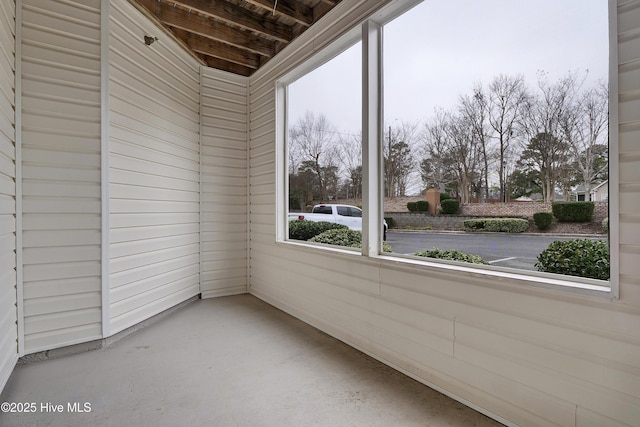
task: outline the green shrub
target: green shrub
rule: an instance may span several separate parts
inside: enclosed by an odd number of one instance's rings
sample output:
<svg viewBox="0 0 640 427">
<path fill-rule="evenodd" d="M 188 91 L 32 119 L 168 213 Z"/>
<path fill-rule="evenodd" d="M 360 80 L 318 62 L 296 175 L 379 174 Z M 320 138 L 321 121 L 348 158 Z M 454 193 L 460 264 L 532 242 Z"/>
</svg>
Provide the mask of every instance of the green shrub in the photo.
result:
<svg viewBox="0 0 640 427">
<path fill-rule="evenodd" d="M 328 230 L 308 240 L 310 241 L 318 243 L 357 248 L 362 248 L 362 235 L 361 231 L 354 230 L 348 229 L 334 229 Z M 383 252 L 392 252 L 391 247 L 385 242 L 383 242 Z"/>
<path fill-rule="evenodd" d="M 490 264 L 479 256 L 465 253 L 460 251 L 451 249 L 443 251 L 437 248 L 430 250 L 426 250 L 415 253 L 416 256 L 426 257 L 449 260 L 472 263 L 479 264 Z"/>
<path fill-rule="evenodd" d="M 348 229 L 347 226 L 340 224 L 328 222 L 317 222 L 306 220 L 293 220 L 289 222 L 289 238 L 297 240 L 308 240 L 328 230 L 339 229 Z"/>
<path fill-rule="evenodd" d="M 459 206 L 459 201 L 452 199 L 446 199 L 441 201 L 441 213 L 444 214 L 455 214 L 458 212 Z"/>
<path fill-rule="evenodd" d="M 417 211 L 417 202 L 408 202 L 407 204 L 407 208 L 410 212 L 414 212 Z"/>
<path fill-rule="evenodd" d="M 421 200 L 416 202 L 416 211 L 423 212 L 429 211 L 428 210 L 428 202 L 425 200 Z"/>
<path fill-rule="evenodd" d="M 552 211 L 557 220 L 561 222 L 586 222 L 591 221 L 593 215 L 595 204 L 592 202 L 581 201 L 579 202 L 554 202 L 552 205 Z"/>
<path fill-rule="evenodd" d="M 534 224 L 541 230 L 545 230 L 549 228 L 552 222 L 553 218 L 553 214 L 549 212 L 537 212 L 533 214 Z"/>
<path fill-rule="evenodd" d="M 479 231 L 496 232 L 519 233 L 523 232 L 528 228 L 529 224 L 527 220 L 520 218 L 481 218 L 479 219 L 465 220 L 464 223 L 465 231 Z"/>
<path fill-rule="evenodd" d="M 609 251 L 607 242 L 599 240 L 576 239 L 567 241 L 553 241 L 538 257 L 535 267 L 540 271 L 583 277 L 605 280 L 609 279 L 610 264 Z"/>
<path fill-rule="evenodd" d="M 449 194 L 445 193 L 440 193 L 440 201 L 442 202 L 443 200 L 447 200 L 451 199 L 451 196 Z"/>
<path fill-rule="evenodd" d="M 603 218 L 602 224 L 602 228 L 603 228 L 605 232 L 609 232 L 609 219 L 608 217 L 604 219 Z"/>
</svg>

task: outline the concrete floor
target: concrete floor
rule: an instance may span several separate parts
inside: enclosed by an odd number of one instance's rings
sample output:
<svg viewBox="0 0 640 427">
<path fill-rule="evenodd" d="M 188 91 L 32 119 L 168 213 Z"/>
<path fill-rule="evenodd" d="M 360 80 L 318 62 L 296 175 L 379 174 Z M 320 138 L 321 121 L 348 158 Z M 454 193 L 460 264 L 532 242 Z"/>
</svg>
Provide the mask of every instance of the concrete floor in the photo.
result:
<svg viewBox="0 0 640 427">
<path fill-rule="evenodd" d="M 0 413 L 0 426 L 257 426 L 497 426 L 501 424 L 413 380 L 250 295 L 195 301 L 151 325 L 103 349 L 17 366 L 0 398 L 0 402 L 35 403 L 35 413 L 18 414 Z M 90 412 L 69 412 L 74 403 Z M 53 412 L 57 405 L 62 405 L 62 413 Z"/>
</svg>

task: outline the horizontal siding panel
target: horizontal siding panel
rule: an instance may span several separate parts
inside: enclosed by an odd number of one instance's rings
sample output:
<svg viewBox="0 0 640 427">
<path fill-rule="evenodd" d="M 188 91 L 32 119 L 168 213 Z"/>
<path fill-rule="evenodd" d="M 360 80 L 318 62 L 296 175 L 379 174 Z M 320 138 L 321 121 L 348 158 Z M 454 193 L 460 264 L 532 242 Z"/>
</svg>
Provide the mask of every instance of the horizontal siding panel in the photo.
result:
<svg viewBox="0 0 640 427">
<path fill-rule="evenodd" d="M 197 203 L 200 195 L 191 188 L 186 190 L 180 190 L 164 188 L 156 188 L 139 186 L 135 185 L 117 184 L 110 184 L 110 194 L 115 199 L 125 199 L 159 201 L 186 202 Z"/>
<path fill-rule="evenodd" d="M 197 164 L 199 161 L 198 145 L 188 145 L 182 146 L 175 144 L 175 142 L 166 142 L 135 132 L 130 132 L 114 126 L 114 130 L 120 130 L 110 134 L 112 139 L 109 150 L 113 153 L 123 154 L 131 157 L 149 160 L 164 165 L 168 158 L 173 161 L 169 164 L 176 166 L 180 166 L 175 162 L 183 161 L 187 169 L 193 168 L 193 164 Z"/>
<path fill-rule="evenodd" d="M 183 288 L 177 291 L 159 299 L 151 301 L 147 298 L 143 307 L 138 309 L 125 312 L 118 316 L 114 316 L 111 321 L 112 329 L 113 334 L 119 332 L 137 323 L 141 317 L 151 317 L 175 306 L 175 301 L 185 301 L 199 293 L 199 288 L 197 284 Z"/>
<path fill-rule="evenodd" d="M 24 163 L 45 165 L 50 167 L 52 172 L 56 173 L 56 167 L 64 166 L 73 167 L 80 167 L 80 165 L 87 167 L 100 167 L 100 157 L 98 153 L 90 153 L 79 151 L 61 151 L 48 149 L 44 147 L 38 148 L 31 146 L 31 142 L 25 141 L 25 146 L 23 150 Z M 51 179 L 56 178 L 54 174 Z M 95 144 L 92 148 L 96 149 Z M 34 120 L 39 121 L 36 117 Z"/>
<path fill-rule="evenodd" d="M 246 253 L 247 248 L 247 244 L 246 240 L 238 239 L 234 240 L 232 239 L 214 240 L 214 237 L 219 234 L 212 234 L 208 240 L 203 240 L 201 247 L 203 258 L 210 259 L 209 254 L 217 253 L 219 257 L 224 257 L 226 253 L 237 251 Z M 238 236 L 242 236 L 239 233 Z"/>
<path fill-rule="evenodd" d="M 137 186 L 148 188 L 163 188 L 169 190 L 175 190 L 190 191 L 193 187 L 193 182 L 186 180 L 167 177 L 154 175 L 154 176 L 138 172 L 116 169 L 112 169 L 110 177 L 111 185 L 121 184 L 125 185 L 129 184 L 133 184 Z"/>
<path fill-rule="evenodd" d="M 28 317 L 41 315 L 87 309 L 88 308 L 99 308 L 101 304 L 100 292 L 87 292 L 70 295 L 59 295 L 54 297 L 44 298 L 36 298 L 25 301 L 24 307 L 25 323 Z M 43 331 L 37 332 L 42 333 Z"/>
<path fill-rule="evenodd" d="M 32 197 L 25 194 L 23 201 L 23 206 L 26 213 L 35 213 L 40 212 L 44 214 L 88 214 L 100 212 L 100 199 L 65 198 L 41 197 L 42 198 Z"/>
<path fill-rule="evenodd" d="M 23 192 L 28 193 L 32 197 L 72 197 L 76 198 L 87 197 L 94 197 L 100 189 L 100 186 L 98 182 L 67 182 L 63 183 L 52 181 L 48 181 L 28 180 L 22 184 Z"/>
<path fill-rule="evenodd" d="M 110 293 L 112 303 L 116 304 L 122 301 L 126 301 L 141 295 L 149 296 L 148 292 L 157 292 L 160 287 L 167 286 L 175 286 L 176 282 L 192 284 L 197 283 L 198 277 L 198 265 L 193 264 L 187 266 L 175 269 L 170 269 L 150 277 L 146 277 L 131 283 L 120 284 L 112 289 Z"/>
<path fill-rule="evenodd" d="M 71 278 L 75 278 L 96 276 L 100 274 L 100 262 L 95 260 L 85 261 L 73 260 L 73 262 L 59 263 L 42 263 L 38 264 L 24 265 L 24 271 L 23 275 L 25 281 L 41 281 L 49 279 L 51 280 Z"/>
<path fill-rule="evenodd" d="M 27 317 L 25 320 L 25 326 L 33 333 L 39 333 L 51 330 L 52 328 L 59 329 L 71 328 L 78 324 L 95 324 L 101 322 L 102 310 L 98 307 L 81 310 L 74 310 L 67 312 L 51 314 L 52 315 L 43 315 L 35 317 Z"/>
<path fill-rule="evenodd" d="M 551 392 L 559 398 L 568 400 L 577 395 L 578 388 L 591 388 L 599 394 L 606 389 L 606 394 L 612 393 L 616 390 L 640 400 L 640 390 L 637 386 L 640 382 L 640 371 L 634 374 L 633 369 L 624 369 L 620 366 L 602 366 L 595 361 L 587 360 L 574 354 L 560 354 L 555 350 L 514 337 L 507 336 L 500 330 L 491 330 L 487 328 L 456 321 L 456 357 L 465 358 L 457 353 L 458 345 L 481 352 L 490 354 L 494 357 L 510 361 L 517 361 L 519 371 L 529 384 L 538 383 L 539 389 L 544 389 L 544 384 L 554 378 L 561 378 L 565 383 L 562 388 L 558 386 Z M 593 409 L 595 403 L 589 403 L 587 406 Z M 634 353 L 627 353 L 627 357 L 632 357 Z M 505 366 L 501 362 L 493 366 Z M 499 374 L 509 376 L 506 371 Z M 581 402 L 581 406 L 585 406 L 585 402 Z M 471 359 L 467 362 L 474 363 Z M 640 351 L 640 346 L 636 351 Z"/>
<path fill-rule="evenodd" d="M 184 213 L 156 213 L 134 214 L 112 214 L 110 217 L 110 221 L 111 229 L 134 227 L 149 226 L 164 225 L 179 224 L 198 223 L 199 214 L 194 212 L 188 212 Z"/>
<path fill-rule="evenodd" d="M 23 180 L 35 179 L 39 180 L 55 178 L 56 181 L 91 181 L 100 182 L 100 171 L 95 168 L 88 167 L 84 169 L 78 168 L 70 168 L 62 166 L 53 166 L 46 164 L 23 164 Z"/>
<path fill-rule="evenodd" d="M 110 247 L 111 259 L 141 254 L 147 252 L 151 252 L 170 248 L 174 248 L 196 244 L 199 242 L 198 236 L 190 235 L 183 235 L 152 239 L 141 241 L 126 242 L 113 244 Z"/>
<path fill-rule="evenodd" d="M 131 286 L 134 290 L 135 294 L 144 293 L 148 289 L 141 289 L 137 282 L 147 279 L 153 278 L 157 279 L 156 283 L 159 284 L 161 277 L 174 271 L 181 271 L 184 276 L 186 270 L 192 270 L 190 274 L 196 274 L 198 271 L 199 254 L 194 254 L 188 255 L 181 251 L 176 253 L 176 257 L 168 260 L 152 264 L 140 265 L 134 267 L 117 273 L 115 271 L 111 276 L 111 287 L 114 291 L 121 286 L 125 286 L 136 283 L 136 286 Z M 111 301 L 116 303 L 116 300 Z"/>
<path fill-rule="evenodd" d="M 83 214 L 79 213 L 59 214 L 52 213 L 48 214 L 40 214 L 36 212 L 32 213 L 25 213 L 23 216 L 23 230 L 31 231 L 40 230 L 56 231 L 65 230 L 99 230 L 101 218 L 99 213 L 93 213 Z"/>
<path fill-rule="evenodd" d="M 110 271 L 114 274 L 128 270 L 153 264 L 166 262 L 176 258 L 200 253 L 199 252 L 199 246 L 196 244 L 186 246 L 173 248 L 171 248 L 150 252 L 146 252 L 138 255 L 116 258 L 112 259 L 110 263 Z"/>
<path fill-rule="evenodd" d="M 52 263 L 60 263 L 78 261 L 92 261 L 101 258 L 101 248 L 98 244 L 89 246 L 77 246 L 65 247 L 63 251 L 58 247 L 32 247 L 28 248 L 23 251 L 23 263 L 26 265 L 36 264 L 45 259 Z"/>
<path fill-rule="evenodd" d="M 24 289 L 24 299 L 30 299 L 45 298 L 66 295 L 73 295 L 91 292 L 99 293 L 101 290 L 101 282 L 100 277 L 95 276 L 90 278 L 67 278 L 55 280 L 48 279 L 41 281 L 31 281 Z"/>
<path fill-rule="evenodd" d="M 175 143 L 185 150 L 197 151 L 198 147 L 197 140 L 191 140 L 186 136 L 176 132 L 177 128 L 168 128 L 157 123 L 158 119 L 151 122 L 143 122 L 136 116 L 132 117 L 128 115 L 136 110 L 132 108 L 121 110 L 111 109 L 111 118 L 114 138 L 116 138 L 134 144 L 138 142 L 146 141 L 146 145 L 157 145 L 162 147 L 170 144 Z M 194 129 L 190 128 L 187 134 L 193 136 Z M 155 143 L 150 143 L 150 141 L 155 141 Z"/>
<path fill-rule="evenodd" d="M 173 212 L 177 213 L 190 213 L 197 212 L 199 205 L 197 202 L 178 202 L 163 200 L 144 200 L 146 201 L 132 200 L 112 199 L 111 205 L 113 213 L 128 213 L 126 214 L 152 212 L 161 213 Z"/>
<path fill-rule="evenodd" d="M 49 350 L 72 344 L 76 344 L 101 338 L 102 332 L 100 323 L 95 323 L 86 325 L 76 326 L 71 328 L 55 329 L 49 331 L 31 334 L 25 337 L 25 346 L 32 352 L 36 352 Z"/>
<path fill-rule="evenodd" d="M 178 280 L 167 283 L 163 283 L 160 277 L 159 284 L 154 284 L 150 289 L 143 293 L 136 293 L 132 296 L 118 301 L 111 302 L 111 311 L 112 321 L 117 321 L 119 317 L 130 314 L 136 310 L 144 309 L 145 312 L 155 305 L 159 301 L 168 298 L 175 298 L 176 294 L 181 295 L 186 293 L 187 296 L 183 299 L 174 299 L 183 301 L 199 293 L 199 274 L 183 277 Z M 166 307 L 162 311 L 176 304 L 172 303 Z"/>
<path fill-rule="evenodd" d="M 24 76 L 23 82 L 28 83 L 23 93 L 31 109 L 26 111 L 33 116 L 38 116 L 34 112 L 41 109 L 38 103 L 39 100 L 47 101 L 53 99 L 65 104 L 70 104 L 69 108 L 72 109 L 79 105 L 85 105 L 94 111 L 97 104 L 99 106 L 100 100 L 99 93 L 95 92 L 100 83 L 99 74 L 91 73 L 87 83 L 81 83 L 64 79 L 69 77 L 66 70 L 61 70 L 58 72 L 66 77 L 59 79 L 52 77 Z M 40 123 L 34 123 L 24 127 L 27 129 L 48 129 Z M 85 122 L 96 122 L 95 117 L 89 116 L 85 110 L 81 115 Z M 66 129 L 73 134 L 77 134 L 81 131 L 74 127 Z M 52 129 L 60 131 L 61 126 L 57 126 Z M 41 71 L 45 71 L 52 67 L 46 67 Z M 87 70 L 77 70 L 86 74 Z M 57 112 L 62 114 L 66 110 L 62 110 Z M 94 66 L 99 65 L 99 61 L 96 61 Z"/>
<path fill-rule="evenodd" d="M 197 171 L 180 168 L 169 165 L 162 165 L 144 160 L 131 158 L 112 153 L 110 157 L 110 168 L 146 174 L 153 176 L 162 176 L 194 182 L 198 182 L 198 173 Z"/>
</svg>

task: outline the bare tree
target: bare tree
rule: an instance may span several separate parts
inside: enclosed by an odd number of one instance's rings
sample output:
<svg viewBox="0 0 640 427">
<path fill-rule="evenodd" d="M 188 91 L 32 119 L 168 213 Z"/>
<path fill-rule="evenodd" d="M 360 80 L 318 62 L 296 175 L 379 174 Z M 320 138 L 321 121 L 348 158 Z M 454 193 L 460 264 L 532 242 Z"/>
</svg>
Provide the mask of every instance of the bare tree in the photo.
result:
<svg viewBox="0 0 640 427">
<path fill-rule="evenodd" d="M 321 114 L 315 117 L 314 113 L 307 111 L 289 131 L 290 152 L 298 153 L 301 156 L 300 167 L 311 170 L 315 173 L 318 184 L 321 200 L 327 200 L 328 193 L 327 189 L 328 185 L 329 176 L 328 172 L 335 171 L 331 168 L 336 166 L 335 127 L 330 123 L 325 115 Z"/>
<path fill-rule="evenodd" d="M 461 115 L 450 115 L 448 125 L 446 128 L 446 139 L 452 167 L 457 176 L 459 185 L 460 203 L 467 203 L 471 202 L 472 185 L 475 179 L 480 175 L 478 166 L 481 157 L 480 154 L 481 150 L 479 140 L 467 118 Z"/>
<path fill-rule="evenodd" d="M 422 160 L 420 164 L 421 175 L 424 186 L 428 188 L 443 188 L 453 181 L 450 165 L 451 161 L 448 150 L 446 129 L 448 125 L 447 114 L 441 110 L 437 110 L 433 119 L 425 123 L 420 134 Z"/>
<path fill-rule="evenodd" d="M 600 84 L 585 91 L 578 97 L 572 106 L 561 119 L 561 128 L 572 152 L 574 160 L 573 164 L 577 170 L 578 175 L 585 188 L 585 195 L 589 197 L 592 185 L 596 180 L 608 167 L 608 161 L 601 161 L 606 157 L 608 141 L 608 89 L 604 84 Z"/>
<path fill-rule="evenodd" d="M 538 158 L 533 159 L 533 163 L 539 166 L 538 170 L 542 179 L 543 194 L 546 202 L 552 202 L 554 198 L 556 185 L 562 177 L 567 175 L 565 172 L 570 159 L 569 147 L 562 126 L 563 120 L 572 109 L 582 82 L 578 81 L 577 73 L 571 73 L 554 83 L 550 83 L 545 73 L 540 73 L 538 81 L 538 92 L 527 101 L 524 111 L 522 124 L 527 143 L 520 160 L 521 164 L 532 164 L 526 157 L 539 153 Z M 544 171 L 539 160 L 544 158 Z"/>
<path fill-rule="evenodd" d="M 461 96 L 459 99 L 459 111 L 471 128 L 474 134 L 474 140 L 477 142 L 481 159 L 482 168 L 481 173 L 482 180 L 481 185 L 481 199 L 487 200 L 489 196 L 489 159 L 491 155 L 490 150 L 490 129 L 488 123 L 490 116 L 488 98 L 485 94 L 482 84 L 478 83 L 473 87 L 473 96 Z"/>
<path fill-rule="evenodd" d="M 386 143 L 383 145 L 385 182 L 385 196 L 391 198 L 397 196 L 404 196 L 406 193 L 410 177 L 415 168 L 414 161 L 412 154 L 412 148 L 415 144 L 415 138 L 417 125 L 406 122 L 402 122 L 398 125 L 388 127 L 388 132 L 385 136 Z"/>
<path fill-rule="evenodd" d="M 362 135 L 348 135 L 340 134 L 337 139 L 337 148 L 339 153 L 338 158 L 339 163 L 342 167 L 341 175 L 344 177 L 346 193 L 347 198 L 352 197 L 357 199 L 361 197 L 362 193 Z"/>
<path fill-rule="evenodd" d="M 500 74 L 494 78 L 489 86 L 489 93 L 487 102 L 488 120 L 498 143 L 498 168 L 500 200 L 505 203 L 509 197 L 505 187 L 508 168 L 508 162 L 514 148 L 512 143 L 519 132 L 519 124 L 525 109 L 528 97 L 523 75 L 511 76 Z"/>
</svg>

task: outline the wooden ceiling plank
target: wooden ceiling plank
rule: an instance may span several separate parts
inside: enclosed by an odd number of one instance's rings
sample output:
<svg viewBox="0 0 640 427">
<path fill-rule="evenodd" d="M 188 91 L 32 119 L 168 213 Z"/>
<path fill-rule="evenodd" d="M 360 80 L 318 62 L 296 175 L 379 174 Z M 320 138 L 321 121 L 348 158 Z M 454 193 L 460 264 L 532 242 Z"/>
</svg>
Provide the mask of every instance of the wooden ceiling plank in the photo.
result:
<svg viewBox="0 0 640 427">
<path fill-rule="evenodd" d="M 230 62 L 217 58 L 209 57 L 206 62 L 209 67 L 217 69 L 244 76 L 250 76 L 254 70 L 248 68 L 241 65 Z"/>
<path fill-rule="evenodd" d="M 261 8 L 277 15 L 286 17 L 293 20 L 299 24 L 308 27 L 314 22 L 313 15 L 313 9 L 300 2 L 299 0 L 278 0 L 276 7 L 274 10 L 275 0 L 244 0 L 248 3 Z"/>
<path fill-rule="evenodd" d="M 221 0 L 213 2 L 206 0 L 171 0 L 171 3 L 233 26 L 255 32 L 268 38 L 278 41 L 287 43 L 291 41 L 293 37 L 289 26 L 278 23 L 270 14 L 262 15 L 228 2 Z"/>
<path fill-rule="evenodd" d="M 246 51 L 224 43 L 206 38 L 202 36 L 187 32 L 180 29 L 173 29 L 177 36 L 186 41 L 186 44 L 194 51 L 207 56 L 226 60 L 256 70 L 260 64 L 260 55 Z"/>
<path fill-rule="evenodd" d="M 159 13 L 159 18 L 164 24 L 193 33 L 261 55 L 271 57 L 275 54 L 275 43 L 222 24 L 214 22 L 206 17 L 195 14 L 191 14 L 181 8 L 173 7 L 162 7 Z"/>
</svg>

